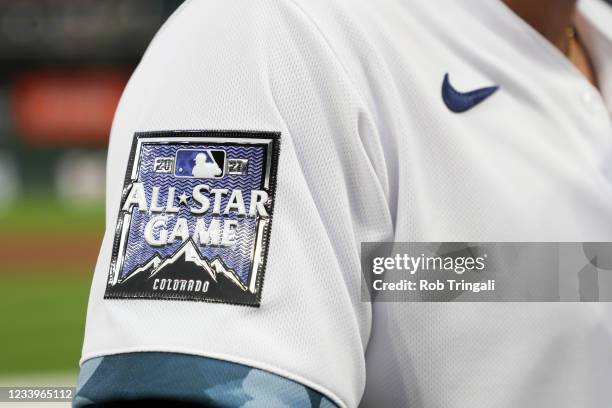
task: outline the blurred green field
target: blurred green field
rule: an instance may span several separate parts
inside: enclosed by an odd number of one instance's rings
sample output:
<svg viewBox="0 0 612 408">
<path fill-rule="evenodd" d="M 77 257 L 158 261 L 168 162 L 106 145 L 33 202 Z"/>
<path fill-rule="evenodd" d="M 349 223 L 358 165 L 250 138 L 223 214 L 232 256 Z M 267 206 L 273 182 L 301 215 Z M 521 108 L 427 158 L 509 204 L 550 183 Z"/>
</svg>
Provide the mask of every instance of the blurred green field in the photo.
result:
<svg viewBox="0 0 612 408">
<path fill-rule="evenodd" d="M 82 342 L 85 315 L 90 282 L 90 277 L 85 274 L 76 274 L 64 275 L 64 271 L 58 271 L 50 269 L 43 275 L 38 271 L 23 271 L 15 270 L 15 276 L 1 276 L 0 281 L 0 308 L 3 312 L 0 316 L 0 324 L 2 328 L 0 335 L 0 375 L 63 371 L 76 371 Z"/>
<path fill-rule="evenodd" d="M 26 258 L 11 257 L 11 251 L 4 251 L 0 270 L 0 377 L 63 372 L 77 372 L 82 342 L 87 302 L 95 258 L 87 257 L 71 262 L 70 243 L 86 240 L 96 245 L 102 235 L 104 219 L 103 204 L 71 205 L 45 194 L 37 193 L 20 198 L 17 205 L 0 210 L 0 246 L 9 247 L 25 245 L 32 248 L 33 256 Z M 66 247 L 64 259 L 50 262 L 35 258 L 37 245 L 44 245 L 49 241 L 56 247 Z"/>
<path fill-rule="evenodd" d="M 0 220 L 1 232 L 38 231 L 61 231 L 90 234 L 103 232 L 104 222 L 104 208 L 102 202 L 87 202 L 75 204 L 54 197 L 52 193 L 36 192 L 31 192 L 19 198 L 17 202 L 5 208 L 0 208 Z"/>
</svg>

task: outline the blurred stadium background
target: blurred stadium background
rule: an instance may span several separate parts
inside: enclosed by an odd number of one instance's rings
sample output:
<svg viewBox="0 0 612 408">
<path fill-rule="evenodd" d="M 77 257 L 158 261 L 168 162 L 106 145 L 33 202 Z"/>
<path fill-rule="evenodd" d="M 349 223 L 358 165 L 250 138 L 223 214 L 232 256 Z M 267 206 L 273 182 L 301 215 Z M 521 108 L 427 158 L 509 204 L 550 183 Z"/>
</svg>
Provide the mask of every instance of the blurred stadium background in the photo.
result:
<svg viewBox="0 0 612 408">
<path fill-rule="evenodd" d="M 103 201 L 106 146 L 113 114 L 124 85 L 156 31 L 183 0 L 2 0 L 0 7 L 0 311 L 0 385 L 73 384 L 77 373 L 89 287 L 104 223 Z"/>
</svg>

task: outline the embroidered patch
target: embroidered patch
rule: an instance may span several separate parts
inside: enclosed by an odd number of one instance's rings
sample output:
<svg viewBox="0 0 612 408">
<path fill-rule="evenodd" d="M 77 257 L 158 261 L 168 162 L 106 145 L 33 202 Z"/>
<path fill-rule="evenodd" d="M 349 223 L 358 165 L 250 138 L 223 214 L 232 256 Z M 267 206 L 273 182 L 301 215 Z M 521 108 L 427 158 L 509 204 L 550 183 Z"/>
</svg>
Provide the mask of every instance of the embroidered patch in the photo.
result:
<svg viewBox="0 0 612 408">
<path fill-rule="evenodd" d="M 105 298 L 135 298 L 204 301 L 259 306 L 271 227 L 280 139 L 280 134 L 268 132 L 170 131 L 137 133 L 134 139 L 123 190 Z"/>
</svg>

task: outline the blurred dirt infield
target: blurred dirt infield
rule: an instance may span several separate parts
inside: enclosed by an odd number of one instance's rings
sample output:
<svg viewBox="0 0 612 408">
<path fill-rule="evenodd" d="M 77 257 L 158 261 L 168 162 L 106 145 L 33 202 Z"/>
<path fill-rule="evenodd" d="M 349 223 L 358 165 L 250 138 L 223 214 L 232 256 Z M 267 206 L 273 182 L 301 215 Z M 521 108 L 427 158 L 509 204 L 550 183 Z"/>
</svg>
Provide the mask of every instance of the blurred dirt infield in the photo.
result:
<svg viewBox="0 0 612 408">
<path fill-rule="evenodd" d="M 24 268 L 35 271 L 39 267 L 42 271 L 52 265 L 53 269 L 64 268 L 68 270 L 86 274 L 92 274 L 97 258 L 102 236 L 97 233 L 80 234 L 64 233 L 53 233 L 46 231 L 39 233 L 29 232 L 25 233 L 7 232 L 1 231 L 0 236 L 0 258 L 2 262 L 0 269 L 0 274 L 12 273 L 14 267 Z"/>
<path fill-rule="evenodd" d="M 45 274 L 49 270 L 63 270 L 92 275 L 104 231 L 104 212 L 103 203 L 99 202 L 83 205 L 78 205 L 60 200 L 49 193 L 33 192 L 23 197 L 13 206 L 0 210 L 0 277 L 12 274 L 16 268 Z"/>
</svg>

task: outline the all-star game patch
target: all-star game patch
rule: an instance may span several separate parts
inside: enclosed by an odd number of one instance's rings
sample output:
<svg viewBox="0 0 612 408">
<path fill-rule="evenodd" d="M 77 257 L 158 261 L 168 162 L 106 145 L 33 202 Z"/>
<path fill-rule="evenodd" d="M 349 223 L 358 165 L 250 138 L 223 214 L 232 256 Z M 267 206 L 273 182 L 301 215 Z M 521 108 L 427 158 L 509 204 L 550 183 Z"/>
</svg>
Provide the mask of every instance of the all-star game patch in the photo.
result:
<svg viewBox="0 0 612 408">
<path fill-rule="evenodd" d="M 121 201 L 105 298 L 135 298 L 204 301 L 259 306 L 272 219 L 280 134 L 268 132 L 171 131 L 136 133 L 132 147 Z"/>
</svg>

